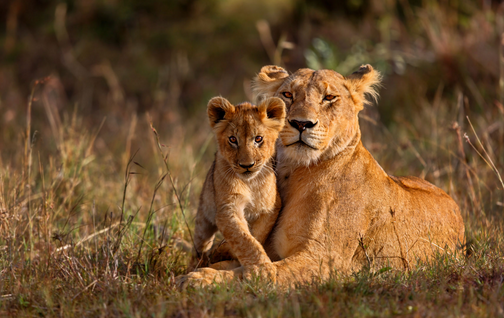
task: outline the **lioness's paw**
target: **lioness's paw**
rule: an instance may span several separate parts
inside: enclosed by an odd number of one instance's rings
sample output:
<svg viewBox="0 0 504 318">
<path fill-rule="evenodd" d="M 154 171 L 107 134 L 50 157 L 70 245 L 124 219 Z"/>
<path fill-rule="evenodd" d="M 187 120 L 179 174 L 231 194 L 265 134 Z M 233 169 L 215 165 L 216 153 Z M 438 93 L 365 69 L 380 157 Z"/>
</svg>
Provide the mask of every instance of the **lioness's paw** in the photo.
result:
<svg viewBox="0 0 504 318">
<path fill-rule="evenodd" d="M 226 271 L 221 271 L 210 268 L 200 268 L 196 270 L 185 275 L 180 275 L 175 278 L 175 282 L 180 291 L 189 287 L 205 287 L 213 284 L 231 280 L 232 276 Z"/>
<path fill-rule="evenodd" d="M 272 263 L 265 263 L 265 264 L 245 266 L 243 274 L 244 279 L 248 280 L 255 279 L 259 279 L 264 280 L 271 283 L 276 283 L 277 270 L 276 266 Z"/>
<path fill-rule="evenodd" d="M 212 284 L 213 280 L 211 279 L 213 276 L 206 274 L 205 271 L 200 271 L 203 269 L 198 269 L 185 275 L 181 275 L 176 277 L 174 282 L 179 290 L 183 290 L 189 287 L 203 287 Z"/>
<path fill-rule="evenodd" d="M 181 290 L 179 291 L 186 289 L 189 285 L 189 279 L 188 275 L 180 275 L 175 277 L 175 284 L 178 290 Z"/>
</svg>

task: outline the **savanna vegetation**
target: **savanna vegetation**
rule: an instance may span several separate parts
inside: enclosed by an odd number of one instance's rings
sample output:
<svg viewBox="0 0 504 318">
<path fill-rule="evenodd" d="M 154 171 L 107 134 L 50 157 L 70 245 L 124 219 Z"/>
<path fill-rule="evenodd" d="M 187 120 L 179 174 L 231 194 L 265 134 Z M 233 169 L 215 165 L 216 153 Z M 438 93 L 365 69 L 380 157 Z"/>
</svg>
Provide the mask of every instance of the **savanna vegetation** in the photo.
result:
<svg viewBox="0 0 504 318">
<path fill-rule="evenodd" d="M 68 317 L 125 316 L 218 316 L 371 317 L 399 315 L 422 317 L 443 316 L 504 317 L 504 181 L 504 5 L 492 0 L 350 0 L 346 1 L 260 0 L 92 1 L 14 0 L 0 2 L 0 231 L 0 316 L 61 316 Z M 420 176 L 449 193 L 460 206 L 465 222 L 467 243 L 454 255 L 440 255 L 433 262 L 405 271 L 385 267 L 377 271 L 363 270 L 348 277 L 335 273 L 330 280 L 303 285 L 286 292 L 256 281 L 177 291 L 173 278 L 186 270 L 199 193 L 216 148 L 206 117 L 205 105 L 212 96 L 221 95 L 235 103 L 251 99 L 250 80 L 264 64 L 279 64 L 292 71 L 302 67 L 331 68 L 346 76 L 368 62 L 385 75 L 379 103 L 361 112 L 362 141 L 389 174 Z"/>
</svg>

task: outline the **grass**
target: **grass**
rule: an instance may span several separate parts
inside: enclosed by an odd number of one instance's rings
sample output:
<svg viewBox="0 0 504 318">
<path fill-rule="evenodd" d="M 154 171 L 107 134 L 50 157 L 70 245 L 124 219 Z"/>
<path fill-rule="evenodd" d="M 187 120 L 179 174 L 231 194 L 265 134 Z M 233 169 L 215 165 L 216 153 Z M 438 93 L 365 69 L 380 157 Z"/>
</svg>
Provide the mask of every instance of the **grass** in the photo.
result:
<svg viewBox="0 0 504 318">
<path fill-rule="evenodd" d="M 502 316 L 504 296 L 504 240 L 501 211 L 503 198 L 499 171 L 491 161 L 499 163 L 502 158 L 492 156 L 504 150 L 491 139 L 478 137 L 478 122 L 484 133 L 488 126 L 482 117 L 474 118 L 467 136 L 472 148 L 459 149 L 457 130 L 450 131 L 443 117 L 434 120 L 445 129 L 438 141 L 426 138 L 421 125 L 405 125 L 416 137 L 402 147 L 396 131 L 389 131 L 377 123 L 362 120 L 365 142 L 386 165 L 390 165 L 389 151 L 400 154 L 395 163 L 398 172 L 413 161 L 425 166 L 425 176 L 452 194 L 461 206 L 466 226 L 468 245 L 465 253 L 455 256 L 439 255 L 432 263 L 419 266 L 407 272 L 384 268 L 376 272 L 364 270 L 349 277 L 334 275 L 330 280 L 301 286 L 286 293 L 256 282 L 240 283 L 179 292 L 174 285 L 174 276 L 184 273 L 189 255 L 180 245 L 181 239 L 190 240 L 197 195 L 211 155 L 205 155 L 210 138 L 176 155 L 161 143 L 162 138 L 152 126 L 140 125 L 145 131 L 137 132 L 149 146 L 133 153 L 123 166 L 124 174 L 109 168 L 106 157 L 100 157 L 92 150 L 100 131 L 90 133 L 82 126 L 78 111 L 64 116 L 51 141 L 58 145 L 53 152 L 44 153 L 37 150 L 39 144 L 30 127 L 30 102 L 28 106 L 24 139 L 9 164 L 3 165 L 0 174 L 1 249 L 0 264 L 0 314 L 15 316 L 253 316 L 387 316 L 396 315 L 419 316 Z M 375 145 L 386 140 L 393 146 L 386 150 Z M 427 110 L 418 114 L 430 120 L 433 114 Z M 459 153 L 472 150 L 480 155 Z"/>
<path fill-rule="evenodd" d="M 370 62 L 384 73 L 385 81 L 379 105 L 366 108 L 361 114 L 361 125 L 364 144 L 386 171 L 394 175 L 412 175 L 424 178 L 449 193 L 460 206 L 466 227 L 467 246 L 457 256 L 439 255 L 430 263 L 419 265 L 406 272 L 385 267 L 375 272 L 365 269 L 350 276 L 333 275 L 329 280 L 303 285 L 287 293 L 255 281 L 180 291 L 175 288 L 174 277 L 185 272 L 189 256 L 186 242 L 190 242 L 199 193 L 215 150 L 215 144 L 205 120 L 203 96 L 231 91 L 242 99 L 245 95 L 232 85 L 244 70 L 201 76 L 196 79 L 171 74 L 169 85 L 160 83 L 153 94 L 163 100 L 190 100 L 191 114 L 178 108 L 161 109 L 159 105 L 148 110 L 135 112 L 130 103 L 136 76 L 121 77 L 119 62 L 98 64 L 111 82 L 125 85 L 97 86 L 98 111 L 94 114 L 84 101 L 73 104 L 57 92 L 70 80 L 53 75 L 22 88 L 29 97 L 26 103 L 0 91 L 0 112 L 2 116 L 0 146 L 0 316 L 63 316 L 68 317 L 125 316 L 191 316 L 332 317 L 337 316 L 372 317 L 406 316 L 419 317 L 477 317 L 504 316 L 504 192 L 502 178 L 504 163 L 504 111 L 501 82 L 504 72 L 491 73 L 485 63 L 501 52 L 500 39 L 503 24 L 499 15 L 490 9 L 472 7 L 471 2 L 461 1 L 457 8 L 451 3 L 426 2 L 416 7 L 399 0 L 400 13 L 390 10 L 380 15 L 378 35 L 359 25 L 374 22 L 373 11 L 355 28 L 345 19 L 325 19 L 325 11 L 303 6 L 300 12 L 317 20 L 309 36 L 317 39 L 307 44 L 295 43 L 298 47 L 279 56 L 280 49 L 295 39 L 296 31 L 286 25 L 289 42 L 271 48 L 272 57 L 287 65 L 335 68 L 345 74 L 363 62 Z M 200 87 L 218 77 L 224 78 L 203 94 Z M 70 82 L 86 91 L 88 82 Z M 199 75 L 206 69 L 201 65 L 191 64 Z M 296 56 L 304 56 L 303 65 L 295 65 Z M 345 30 L 345 47 L 337 30 Z M 123 65 L 123 72 L 135 74 L 134 69 Z M 78 48 L 94 47 L 91 42 L 84 42 Z M 65 34 L 64 23 L 60 23 L 58 32 Z M 263 22 L 260 36 L 267 36 Z M 24 47 L 29 47 L 28 39 L 22 38 Z M 80 13 L 69 7 L 69 15 Z M 257 72 L 260 66 L 246 65 Z M 414 18 L 401 20 L 403 14 Z"/>
</svg>

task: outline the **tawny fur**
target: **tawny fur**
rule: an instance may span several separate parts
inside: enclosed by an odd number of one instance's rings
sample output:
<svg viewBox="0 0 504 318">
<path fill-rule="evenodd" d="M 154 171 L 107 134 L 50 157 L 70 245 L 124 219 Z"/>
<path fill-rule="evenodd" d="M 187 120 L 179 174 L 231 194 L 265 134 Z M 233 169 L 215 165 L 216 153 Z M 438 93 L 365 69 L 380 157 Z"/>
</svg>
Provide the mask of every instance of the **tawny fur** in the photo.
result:
<svg viewBox="0 0 504 318">
<path fill-rule="evenodd" d="M 377 98 L 376 86 L 380 81 L 379 73 L 369 65 L 365 65 L 352 75 L 345 77 L 331 70 L 314 71 L 310 69 L 301 69 L 290 75 L 278 66 L 264 66 L 256 79 L 254 91 L 259 100 L 273 96 L 281 97 L 285 102 L 287 110 L 286 123 L 280 135 L 277 151 L 278 164 L 277 169 L 278 185 L 282 200 L 282 209 L 272 234 L 266 245 L 274 263 L 264 265 L 244 266 L 231 271 L 217 271 L 213 269 L 202 269 L 187 276 L 185 282 L 204 284 L 236 278 L 254 272 L 284 286 L 299 282 L 326 279 L 333 270 L 343 273 L 350 273 L 367 266 L 375 269 L 387 266 L 402 269 L 408 269 L 416 265 L 418 261 L 429 261 L 437 253 L 453 253 L 464 241 L 464 224 L 457 204 L 444 191 L 421 179 L 414 177 L 394 177 L 387 174 L 363 146 L 357 115 L 366 102 L 365 95 Z M 294 120 L 316 123 L 312 128 L 308 128 L 301 133 L 290 124 Z M 324 100 L 327 95 L 336 96 L 330 101 Z M 284 97 L 286 92 L 292 94 L 292 98 Z"/>
<path fill-rule="evenodd" d="M 272 263 L 262 247 L 276 220 L 281 206 L 280 197 L 277 190 L 273 162 L 275 151 L 275 142 L 284 124 L 285 114 L 285 103 L 278 98 L 267 99 L 257 107 L 247 103 L 234 106 L 221 96 L 210 100 L 208 107 L 208 116 L 218 143 L 216 157 L 208 173 L 204 184 L 196 217 L 196 225 L 194 235 L 195 250 L 192 263 L 195 265 L 207 259 L 217 230 L 221 231 L 231 252 L 243 266 Z M 234 263 L 221 263 L 212 265 L 216 268 L 227 268 Z M 235 142 L 229 141 L 232 136 Z"/>
</svg>

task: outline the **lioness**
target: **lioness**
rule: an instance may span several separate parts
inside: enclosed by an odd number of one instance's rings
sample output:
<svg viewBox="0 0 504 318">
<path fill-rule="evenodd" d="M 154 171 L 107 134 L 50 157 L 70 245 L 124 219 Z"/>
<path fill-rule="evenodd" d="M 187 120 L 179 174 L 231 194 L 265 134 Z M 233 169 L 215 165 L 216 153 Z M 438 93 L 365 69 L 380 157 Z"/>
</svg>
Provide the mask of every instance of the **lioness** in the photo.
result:
<svg viewBox="0 0 504 318">
<path fill-rule="evenodd" d="M 192 263 L 200 262 L 202 257 L 206 261 L 217 230 L 221 231 L 232 253 L 243 266 L 271 263 L 262 246 L 276 221 L 281 206 L 280 197 L 277 190 L 273 162 L 277 137 L 285 122 L 285 104 L 281 99 L 273 97 L 265 100 L 257 106 L 245 103 L 234 106 L 226 98 L 216 97 L 210 100 L 207 107 L 208 119 L 217 139 L 218 149 L 213 163 L 207 174 L 201 195 L 197 213 L 194 240 L 195 249 Z"/>
<path fill-rule="evenodd" d="M 408 269 L 420 260 L 430 260 L 436 253 L 453 252 L 457 244 L 464 242 L 464 225 L 458 206 L 444 191 L 421 179 L 414 177 L 390 177 L 380 166 L 362 144 L 358 118 L 359 112 L 367 102 L 365 95 L 374 97 L 378 95 L 375 88 L 380 82 L 380 74 L 369 65 L 365 65 L 347 78 L 332 70 L 321 70 L 301 69 L 290 75 L 283 68 L 276 66 L 264 66 L 254 81 L 256 97 L 260 100 L 274 95 L 285 100 L 287 111 L 286 124 L 280 135 L 277 151 L 277 175 L 282 204 L 282 209 L 268 244 L 271 248 L 270 257 L 279 261 L 259 266 L 247 266 L 228 271 L 218 271 L 206 268 L 189 274 L 185 281 L 203 284 L 230 279 L 254 272 L 271 278 L 281 285 L 327 278 L 334 269 L 341 273 L 349 273 L 367 266 L 374 268 L 385 266 Z"/>
</svg>

